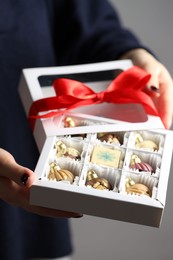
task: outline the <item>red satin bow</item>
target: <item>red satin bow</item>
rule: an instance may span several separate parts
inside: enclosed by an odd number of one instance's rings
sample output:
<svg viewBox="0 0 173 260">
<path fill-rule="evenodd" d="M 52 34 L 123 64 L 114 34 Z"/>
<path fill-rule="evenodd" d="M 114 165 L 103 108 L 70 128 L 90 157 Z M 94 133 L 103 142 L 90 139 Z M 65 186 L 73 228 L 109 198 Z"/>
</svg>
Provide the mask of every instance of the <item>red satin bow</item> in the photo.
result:
<svg viewBox="0 0 173 260">
<path fill-rule="evenodd" d="M 40 118 L 47 118 L 62 114 L 70 110 L 78 107 L 101 103 L 103 102 L 114 103 L 139 103 L 143 105 L 145 110 L 147 114 L 158 115 L 156 108 L 152 100 L 143 90 L 149 80 L 151 75 L 147 73 L 143 70 L 136 66 L 134 66 L 129 69 L 121 73 L 118 77 L 113 80 L 107 88 L 103 92 L 96 93 L 91 89 L 82 83 L 74 80 L 62 78 L 55 80 L 54 85 L 56 96 L 42 99 L 36 101 L 32 103 L 29 113 L 29 118 L 32 129 L 34 127 L 35 119 Z M 47 112 L 45 113 L 39 115 L 39 112 Z"/>
</svg>

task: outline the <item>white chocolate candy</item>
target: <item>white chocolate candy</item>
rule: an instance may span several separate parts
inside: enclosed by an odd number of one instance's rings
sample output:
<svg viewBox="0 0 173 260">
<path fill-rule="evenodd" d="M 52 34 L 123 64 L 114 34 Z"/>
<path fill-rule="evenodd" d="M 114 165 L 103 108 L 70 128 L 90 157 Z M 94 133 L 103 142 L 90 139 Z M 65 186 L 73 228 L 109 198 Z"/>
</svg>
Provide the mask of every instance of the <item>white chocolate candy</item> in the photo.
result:
<svg viewBox="0 0 173 260">
<path fill-rule="evenodd" d="M 76 160 L 81 158 L 80 153 L 78 150 L 72 147 L 67 147 L 62 141 L 58 141 L 56 144 L 57 152 L 57 157 L 60 157 L 65 156 L 73 159 L 77 159 Z"/>
<path fill-rule="evenodd" d="M 110 183 L 104 178 L 94 178 L 92 179 L 88 181 L 87 180 L 86 186 L 93 187 L 91 188 L 102 190 L 108 190 L 112 189 L 112 187 Z"/>
<path fill-rule="evenodd" d="M 127 178 L 126 181 L 126 192 L 130 194 L 142 195 L 151 196 L 151 192 L 149 188 L 145 185 L 141 183 L 135 183 L 131 178 Z"/>
<path fill-rule="evenodd" d="M 137 144 L 143 142 L 143 138 L 138 132 L 135 136 L 135 144 Z"/>
<path fill-rule="evenodd" d="M 64 120 L 64 127 L 75 127 L 76 125 L 74 120 L 70 117 L 66 117 Z"/>
<path fill-rule="evenodd" d="M 142 148 L 146 149 L 147 148 L 151 150 L 157 151 L 158 150 L 158 146 L 154 141 L 150 140 L 145 140 L 141 142 L 140 142 L 135 145 L 136 148 Z"/>
<path fill-rule="evenodd" d="M 132 166 L 132 165 L 136 163 L 140 163 L 141 161 L 141 159 L 135 154 L 134 153 L 131 157 L 130 165 Z"/>
<path fill-rule="evenodd" d="M 100 146 L 95 146 L 97 147 L 94 147 L 91 158 L 91 162 L 99 165 L 103 165 L 111 167 L 118 168 L 120 160 L 121 153 L 122 152 L 118 150 Z"/>
</svg>

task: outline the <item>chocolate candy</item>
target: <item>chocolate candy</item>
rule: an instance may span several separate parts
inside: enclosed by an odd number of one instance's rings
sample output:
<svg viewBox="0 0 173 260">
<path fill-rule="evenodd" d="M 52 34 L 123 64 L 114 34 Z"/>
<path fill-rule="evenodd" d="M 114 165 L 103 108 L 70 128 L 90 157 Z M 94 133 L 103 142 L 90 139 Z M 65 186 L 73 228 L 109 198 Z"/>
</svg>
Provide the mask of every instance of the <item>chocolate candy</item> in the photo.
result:
<svg viewBox="0 0 173 260">
<path fill-rule="evenodd" d="M 131 157 L 130 165 L 132 165 L 136 163 L 140 163 L 141 161 L 141 159 L 135 154 L 134 153 Z"/>
<path fill-rule="evenodd" d="M 143 138 L 138 132 L 135 136 L 135 144 L 137 144 L 143 142 Z"/>
<path fill-rule="evenodd" d="M 89 181 L 93 179 L 94 178 L 98 178 L 98 177 L 97 173 L 93 170 L 89 170 L 87 173 L 87 181 Z"/>
<path fill-rule="evenodd" d="M 112 187 L 110 183 L 104 178 L 99 178 L 97 174 L 94 170 L 92 170 L 92 169 L 87 172 L 87 177 L 86 186 L 87 186 L 97 189 L 102 190 L 106 190 L 104 189 L 108 190 L 112 189 Z"/>
<path fill-rule="evenodd" d="M 135 135 L 135 147 L 138 148 L 142 148 L 146 149 L 147 148 L 151 150 L 157 151 L 158 149 L 158 145 L 153 141 L 148 139 L 144 140 L 142 136 L 138 133 Z"/>
<path fill-rule="evenodd" d="M 52 163 L 51 165 L 50 163 L 50 169 L 48 177 L 49 180 L 66 181 L 70 181 L 68 182 L 72 183 L 74 179 L 74 175 L 71 171 L 64 169 L 60 169 L 60 168 L 56 163 Z"/>
<path fill-rule="evenodd" d="M 103 141 L 111 143 L 115 143 L 119 145 L 120 145 L 120 140 L 119 142 L 118 136 L 117 138 L 114 134 L 110 133 L 99 133 L 98 135 L 98 139 L 102 141 L 103 143 Z"/>
<path fill-rule="evenodd" d="M 57 157 L 62 157 L 65 152 L 67 147 L 66 146 L 62 141 L 57 141 L 59 142 L 56 142 L 57 153 Z"/>
<path fill-rule="evenodd" d="M 137 170 L 142 171 L 149 172 L 153 173 L 154 171 L 152 167 L 148 163 L 142 162 L 138 162 L 140 163 L 135 163 L 130 166 L 131 169 L 133 170 Z"/>
<path fill-rule="evenodd" d="M 136 144 L 135 147 L 138 148 L 142 148 L 146 149 L 147 148 L 151 150 L 157 151 L 158 150 L 158 146 L 154 141 L 150 140 L 145 140 L 141 142 Z"/>
<path fill-rule="evenodd" d="M 64 156 L 77 160 L 80 160 L 81 156 L 80 157 L 80 153 L 77 149 L 69 147 L 67 148 L 66 149 L 66 150 L 64 154 Z"/>
<path fill-rule="evenodd" d="M 130 194 L 142 195 L 151 196 L 151 192 L 149 188 L 145 185 L 140 183 L 135 183 L 131 178 L 127 178 L 126 181 L 126 192 Z"/>
<path fill-rule="evenodd" d="M 136 183 L 138 184 L 135 184 L 130 187 L 126 188 L 127 193 L 131 193 L 133 194 L 133 193 L 137 195 L 141 195 L 152 196 L 150 195 L 150 191 L 149 188 L 145 185 L 140 183 Z"/>
<path fill-rule="evenodd" d="M 70 117 L 66 117 L 64 120 L 64 127 L 75 127 L 76 125 L 74 120 Z"/>
<path fill-rule="evenodd" d="M 57 150 L 57 157 L 61 157 L 64 156 L 77 160 L 81 158 L 80 153 L 77 149 L 71 147 L 67 147 L 62 141 L 58 141 L 56 144 Z"/>
<path fill-rule="evenodd" d="M 118 168 L 120 160 L 121 153 L 122 152 L 118 150 L 100 146 L 95 146 L 97 147 L 94 147 L 91 158 L 91 162 L 96 164 L 103 165 L 111 167 Z"/>
<path fill-rule="evenodd" d="M 134 153 L 131 157 L 130 167 L 132 170 L 136 170 L 148 172 L 152 172 L 151 173 L 155 171 L 153 169 L 152 166 L 145 162 L 142 162 L 140 158 L 136 155 Z"/>
<path fill-rule="evenodd" d="M 86 185 L 95 189 L 104 190 L 111 190 L 112 188 L 111 184 L 104 178 L 94 178 L 86 182 Z"/>
</svg>

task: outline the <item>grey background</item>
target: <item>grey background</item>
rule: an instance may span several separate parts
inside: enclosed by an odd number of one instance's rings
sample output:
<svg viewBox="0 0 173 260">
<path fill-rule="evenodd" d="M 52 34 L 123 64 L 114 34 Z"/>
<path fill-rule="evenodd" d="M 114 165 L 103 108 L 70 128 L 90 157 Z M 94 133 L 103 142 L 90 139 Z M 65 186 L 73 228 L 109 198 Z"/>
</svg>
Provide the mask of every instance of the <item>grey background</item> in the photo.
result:
<svg viewBox="0 0 173 260">
<path fill-rule="evenodd" d="M 167 195 L 167 201 L 162 224 L 159 229 L 121 222 L 89 216 L 85 216 L 80 219 L 75 219 L 71 221 L 72 232 L 75 251 L 73 256 L 73 260 L 107 260 L 111 259 L 124 260 L 138 260 L 136 259 L 144 260 L 148 259 L 157 260 L 169 260 L 173 259 L 173 173 L 172 175 L 173 167 L 172 166 Z M 173 23 L 173 1 L 171 0 L 130 0 L 126 1 L 122 0 L 110 0 L 116 7 L 121 15 L 121 19 L 125 26 L 130 28 L 136 33 L 143 43 L 152 49 L 173 75 L 173 27 L 172 29 Z"/>
</svg>

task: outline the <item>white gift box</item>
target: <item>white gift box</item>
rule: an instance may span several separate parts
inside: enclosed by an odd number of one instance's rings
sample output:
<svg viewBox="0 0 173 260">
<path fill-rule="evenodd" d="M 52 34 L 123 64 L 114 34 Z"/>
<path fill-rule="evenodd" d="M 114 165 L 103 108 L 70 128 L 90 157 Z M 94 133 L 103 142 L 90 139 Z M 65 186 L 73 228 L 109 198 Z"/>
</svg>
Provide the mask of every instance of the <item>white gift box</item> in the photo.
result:
<svg viewBox="0 0 173 260">
<path fill-rule="evenodd" d="M 45 119 L 37 119 L 33 132 L 36 141 L 40 152 L 40 156 L 35 170 L 36 176 L 36 182 L 31 186 L 30 197 L 30 203 L 35 205 L 96 216 L 124 221 L 157 227 L 160 226 L 166 200 L 167 187 L 169 176 L 173 143 L 172 132 L 164 129 L 163 125 L 159 117 L 148 115 L 140 104 L 118 104 L 103 103 L 79 108 L 67 112 L 61 115 Z M 76 79 L 82 81 L 96 92 L 103 91 L 108 84 L 112 81 L 115 76 L 117 70 L 126 70 L 132 66 L 131 60 L 125 60 L 123 61 L 114 61 L 92 64 L 57 67 L 24 69 L 22 75 L 19 88 L 19 91 L 27 116 L 32 103 L 37 100 L 47 97 L 55 96 L 55 92 L 52 86 L 53 80 L 58 77 L 64 77 Z M 57 165 L 62 169 L 72 171 L 75 177 L 72 184 L 67 181 L 58 181 L 53 178 L 49 178 L 52 164 Z M 101 190 L 87 185 L 87 175 L 88 171 L 93 171 L 97 173 L 98 177 L 107 179 L 111 185 L 111 189 Z M 93 155 L 95 147 L 100 147 L 102 156 L 107 156 L 109 152 L 114 155 L 120 154 L 116 167 L 105 163 L 101 157 L 101 163 L 97 163 L 93 158 Z M 131 169 L 130 164 L 132 154 L 138 155 L 143 162 L 148 162 L 154 168 L 153 172 L 147 172 Z M 128 179 L 133 179 L 134 182 L 142 184 L 148 187 L 150 191 L 150 196 L 126 192 L 126 188 Z M 74 148 L 80 152 L 80 159 L 70 158 L 63 155 L 57 157 L 58 142 L 63 142 L 66 148 Z M 138 134 L 145 140 L 151 140 L 158 144 L 158 150 L 153 150 L 146 148 L 137 148 L 135 145 L 135 139 Z M 112 134 L 120 138 L 120 143 L 113 144 L 109 142 L 99 140 L 98 133 Z M 64 127 L 64 122 L 67 117 L 72 118 L 75 122 L 75 127 Z"/>
</svg>

